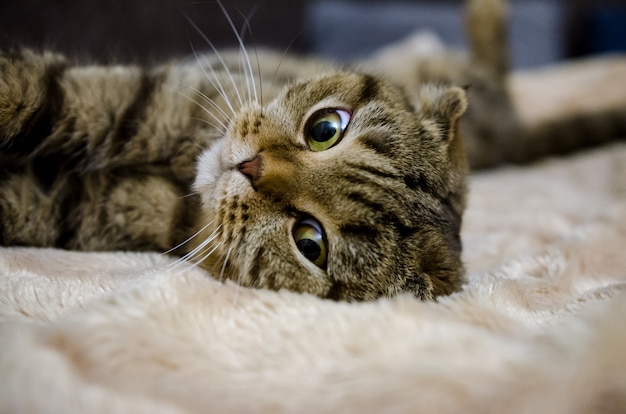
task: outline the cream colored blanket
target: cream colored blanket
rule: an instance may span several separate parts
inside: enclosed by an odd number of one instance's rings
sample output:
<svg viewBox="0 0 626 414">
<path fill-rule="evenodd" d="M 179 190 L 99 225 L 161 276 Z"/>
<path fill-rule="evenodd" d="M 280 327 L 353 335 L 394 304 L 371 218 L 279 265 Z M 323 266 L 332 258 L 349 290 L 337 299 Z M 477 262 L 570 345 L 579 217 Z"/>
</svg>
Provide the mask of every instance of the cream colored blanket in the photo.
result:
<svg viewBox="0 0 626 414">
<path fill-rule="evenodd" d="M 201 413 L 212 412 L 505 413 L 555 413 L 626 412 L 626 144 L 618 144 L 592 152 L 523 168 L 509 168 L 473 175 L 463 237 L 469 281 L 464 291 L 434 303 L 425 303 L 408 296 L 362 304 L 336 303 L 298 294 L 244 289 L 215 281 L 199 269 L 167 269 L 173 260 L 158 254 L 107 253 L 102 254 L 21 248 L 0 248 L 0 413 Z"/>
</svg>

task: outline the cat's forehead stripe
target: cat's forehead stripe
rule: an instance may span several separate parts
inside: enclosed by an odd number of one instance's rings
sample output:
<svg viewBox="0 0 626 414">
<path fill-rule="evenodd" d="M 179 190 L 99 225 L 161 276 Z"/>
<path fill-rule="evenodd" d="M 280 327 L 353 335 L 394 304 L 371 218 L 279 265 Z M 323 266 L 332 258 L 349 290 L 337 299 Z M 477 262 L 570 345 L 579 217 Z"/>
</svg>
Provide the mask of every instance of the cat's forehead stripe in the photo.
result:
<svg viewBox="0 0 626 414">
<path fill-rule="evenodd" d="M 361 90 L 359 96 L 359 103 L 363 104 L 368 102 L 378 96 L 379 90 L 379 84 L 377 79 L 370 75 L 363 75 Z"/>
<path fill-rule="evenodd" d="M 394 152 L 395 147 L 393 141 L 389 138 L 389 134 L 385 131 L 371 131 L 358 137 L 358 141 L 362 144 L 367 148 L 381 155 L 391 157 L 395 155 Z"/>
</svg>

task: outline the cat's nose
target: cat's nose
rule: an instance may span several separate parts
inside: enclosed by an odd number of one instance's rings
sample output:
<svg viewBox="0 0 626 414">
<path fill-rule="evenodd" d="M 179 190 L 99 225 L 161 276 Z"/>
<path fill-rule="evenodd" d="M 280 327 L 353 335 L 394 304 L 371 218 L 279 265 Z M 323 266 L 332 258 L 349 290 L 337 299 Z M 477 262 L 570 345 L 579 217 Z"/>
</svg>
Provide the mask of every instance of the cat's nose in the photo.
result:
<svg viewBox="0 0 626 414">
<path fill-rule="evenodd" d="M 253 182 L 258 180 L 261 174 L 262 170 L 262 159 L 261 155 L 257 154 L 254 158 L 244 161 L 237 165 L 238 170 L 245 176 Z"/>
</svg>

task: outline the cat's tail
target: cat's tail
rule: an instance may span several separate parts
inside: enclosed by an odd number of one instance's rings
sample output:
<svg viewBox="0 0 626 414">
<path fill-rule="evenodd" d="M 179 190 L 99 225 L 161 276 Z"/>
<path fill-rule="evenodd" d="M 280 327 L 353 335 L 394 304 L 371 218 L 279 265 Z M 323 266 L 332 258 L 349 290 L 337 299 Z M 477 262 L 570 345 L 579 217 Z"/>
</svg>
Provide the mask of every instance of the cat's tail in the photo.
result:
<svg viewBox="0 0 626 414">
<path fill-rule="evenodd" d="M 509 79 L 509 90 L 519 118 L 520 133 L 516 139 L 503 141 L 502 156 L 505 162 L 520 163 L 528 163 L 550 155 L 562 155 L 582 149 L 601 145 L 611 141 L 626 139 L 626 91 L 623 87 L 626 83 L 626 55 L 620 56 L 597 57 L 585 60 L 569 62 L 548 68 L 513 74 Z"/>
<path fill-rule="evenodd" d="M 502 82 L 510 70 L 508 35 L 508 2 L 504 0 L 467 0 L 465 6 L 465 15 L 470 54 L 471 64 L 488 71 L 489 75 L 494 77 Z"/>
</svg>

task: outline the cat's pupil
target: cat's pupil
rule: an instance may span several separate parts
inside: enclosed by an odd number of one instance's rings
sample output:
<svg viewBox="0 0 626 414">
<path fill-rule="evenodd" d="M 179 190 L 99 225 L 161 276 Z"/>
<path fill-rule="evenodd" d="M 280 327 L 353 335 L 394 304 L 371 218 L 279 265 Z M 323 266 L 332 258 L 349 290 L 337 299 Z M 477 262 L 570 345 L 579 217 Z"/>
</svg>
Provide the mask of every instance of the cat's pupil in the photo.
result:
<svg viewBox="0 0 626 414">
<path fill-rule="evenodd" d="M 314 241 L 310 239 L 301 239 L 296 243 L 299 250 L 309 261 L 315 262 L 319 257 L 321 253 L 321 247 Z"/>
<path fill-rule="evenodd" d="M 316 124 L 313 128 L 311 132 L 311 136 L 315 141 L 320 142 L 325 142 L 329 140 L 334 137 L 337 132 L 337 127 L 333 122 L 327 121 L 323 121 Z"/>
</svg>

